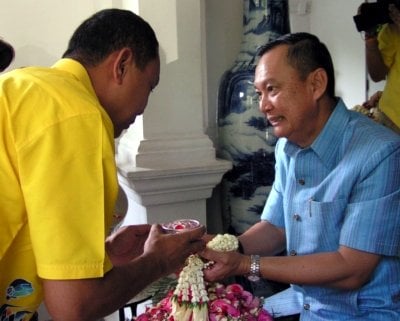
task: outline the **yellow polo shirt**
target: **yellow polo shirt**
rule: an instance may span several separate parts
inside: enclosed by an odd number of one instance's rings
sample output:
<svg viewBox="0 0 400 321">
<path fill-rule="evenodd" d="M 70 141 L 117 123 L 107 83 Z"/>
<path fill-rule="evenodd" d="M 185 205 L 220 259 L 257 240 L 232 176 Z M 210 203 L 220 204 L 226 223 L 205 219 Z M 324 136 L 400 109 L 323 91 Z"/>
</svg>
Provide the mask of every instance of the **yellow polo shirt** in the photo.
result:
<svg viewBox="0 0 400 321">
<path fill-rule="evenodd" d="M 396 124 L 396 126 L 400 128 L 400 35 L 396 33 L 390 28 L 388 24 L 385 24 L 380 32 L 378 36 L 379 48 L 386 66 L 390 69 L 386 80 L 385 87 L 379 102 L 379 107 L 392 122 Z"/>
<path fill-rule="evenodd" d="M 101 277 L 112 267 L 106 255 L 104 243 L 112 221 L 112 213 L 118 189 L 114 151 L 113 125 L 97 99 L 86 70 L 76 60 L 62 59 L 51 68 L 32 67 L 15 70 L 0 76 L 0 180 L 1 184 L 0 203 L 0 317 L 13 315 L 27 321 L 42 301 L 42 288 L 40 279 L 77 279 Z"/>
</svg>

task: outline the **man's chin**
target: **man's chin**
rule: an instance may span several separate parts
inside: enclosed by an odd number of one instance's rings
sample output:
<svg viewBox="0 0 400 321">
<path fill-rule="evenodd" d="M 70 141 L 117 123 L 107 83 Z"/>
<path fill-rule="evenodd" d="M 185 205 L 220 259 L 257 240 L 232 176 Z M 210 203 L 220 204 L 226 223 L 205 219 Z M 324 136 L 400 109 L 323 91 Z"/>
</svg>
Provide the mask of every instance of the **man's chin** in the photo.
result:
<svg viewBox="0 0 400 321">
<path fill-rule="evenodd" d="M 284 129 L 280 126 L 275 126 L 277 127 L 273 127 L 273 134 L 278 138 L 286 137 Z"/>
<path fill-rule="evenodd" d="M 116 139 L 123 135 L 126 131 L 127 129 L 122 128 L 116 129 L 118 128 L 114 128 L 114 138 Z"/>
</svg>

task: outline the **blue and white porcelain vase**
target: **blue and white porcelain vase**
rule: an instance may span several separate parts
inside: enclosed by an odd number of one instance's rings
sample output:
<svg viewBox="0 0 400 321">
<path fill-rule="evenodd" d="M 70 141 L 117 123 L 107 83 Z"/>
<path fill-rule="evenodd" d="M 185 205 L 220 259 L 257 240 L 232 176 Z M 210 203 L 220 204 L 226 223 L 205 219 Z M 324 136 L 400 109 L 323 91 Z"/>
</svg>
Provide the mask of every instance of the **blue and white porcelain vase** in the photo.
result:
<svg viewBox="0 0 400 321">
<path fill-rule="evenodd" d="M 274 146 L 276 141 L 264 115 L 259 111 L 257 97 L 253 84 L 258 48 L 281 35 L 290 32 L 289 20 L 288 0 L 244 0 L 243 33 L 241 48 L 232 68 L 225 72 L 221 80 L 218 96 L 218 156 L 231 161 L 233 165 L 232 169 L 224 175 L 221 186 L 222 202 L 222 217 L 224 230 L 233 233 L 242 233 L 259 220 L 263 208 L 274 178 Z"/>
</svg>

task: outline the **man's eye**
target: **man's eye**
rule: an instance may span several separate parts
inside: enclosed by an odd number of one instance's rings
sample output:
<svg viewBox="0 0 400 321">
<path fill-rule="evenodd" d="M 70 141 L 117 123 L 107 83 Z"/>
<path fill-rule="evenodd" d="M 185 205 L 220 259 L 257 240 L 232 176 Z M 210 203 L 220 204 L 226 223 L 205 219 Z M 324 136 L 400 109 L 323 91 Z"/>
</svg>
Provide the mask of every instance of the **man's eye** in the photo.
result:
<svg viewBox="0 0 400 321">
<path fill-rule="evenodd" d="M 275 88 L 274 86 L 267 86 L 267 88 L 266 88 L 268 92 L 273 92 Z"/>
</svg>

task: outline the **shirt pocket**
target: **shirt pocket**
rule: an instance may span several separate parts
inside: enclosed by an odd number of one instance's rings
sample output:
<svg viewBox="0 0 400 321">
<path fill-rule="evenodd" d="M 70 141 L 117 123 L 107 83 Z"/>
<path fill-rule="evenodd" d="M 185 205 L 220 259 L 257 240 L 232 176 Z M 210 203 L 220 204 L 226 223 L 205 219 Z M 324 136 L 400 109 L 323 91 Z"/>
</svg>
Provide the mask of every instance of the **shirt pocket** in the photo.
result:
<svg viewBox="0 0 400 321">
<path fill-rule="evenodd" d="M 319 202 L 311 199 L 309 202 L 308 215 L 307 238 L 311 244 L 315 247 L 313 250 L 318 252 L 325 251 L 332 251 L 337 250 L 339 243 L 341 228 L 343 224 L 345 211 L 347 204 L 347 199 L 340 199 L 328 202 Z"/>
</svg>

